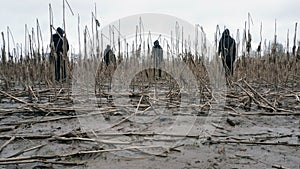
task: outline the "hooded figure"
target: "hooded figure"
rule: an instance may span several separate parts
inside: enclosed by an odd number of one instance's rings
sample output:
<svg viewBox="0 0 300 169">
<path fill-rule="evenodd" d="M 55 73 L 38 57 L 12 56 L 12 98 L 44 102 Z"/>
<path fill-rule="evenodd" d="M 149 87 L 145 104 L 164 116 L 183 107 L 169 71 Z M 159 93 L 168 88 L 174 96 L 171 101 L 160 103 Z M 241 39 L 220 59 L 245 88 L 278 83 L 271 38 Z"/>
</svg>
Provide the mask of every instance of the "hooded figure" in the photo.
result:
<svg viewBox="0 0 300 169">
<path fill-rule="evenodd" d="M 104 60 L 106 64 L 106 66 L 109 66 L 111 63 L 115 65 L 113 66 L 116 66 L 116 58 L 112 50 L 111 49 L 110 45 L 107 45 L 107 46 L 104 52 Z"/>
<path fill-rule="evenodd" d="M 230 35 L 230 33 L 228 29 L 224 29 L 226 30 L 222 33 L 222 36 L 219 42 L 219 47 L 218 52 L 219 56 L 221 52 L 221 54 L 222 62 L 225 69 L 227 75 L 228 74 L 233 75 L 233 65 L 236 58 L 236 45 L 235 41 Z"/>
<path fill-rule="evenodd" d="M 63 56 L 64 50 L 64 41 L 63 39 L 65 38 L 66 46 L 66 51 L 67 53 L 69 49 L 69 45 L 67 40 L 65 37 L 65 34 L 64 30 L 62 28 L 58 27 L 56 31 L 58 33 L 56 33 L 52 35 L 52 40 L 54 44 L 54 48 L 56 53 L 55 66 L 55 77 L 56 81 L 60 81 L 61 77 L 61 69 L 62 71 L 62 79 L 65 80 L 66 78 L 66 73 L 65 58 L 63 58 L 67 56 Z"/>
<path fill-rule="evenodd" d="M 154 43 L 154 45 L 152 49 L 152 53 L 153 63 L 155 68 L 154 75 L 155 77 L 155 71 L 158 69 L 159 78 L 161 78 L 161 74 L 162 70 L 161 69 L 161 65 L 163 61 L 163 52 L 162 48 L 159 44 L 159 42 L 157 39 Z"/>
</svg>

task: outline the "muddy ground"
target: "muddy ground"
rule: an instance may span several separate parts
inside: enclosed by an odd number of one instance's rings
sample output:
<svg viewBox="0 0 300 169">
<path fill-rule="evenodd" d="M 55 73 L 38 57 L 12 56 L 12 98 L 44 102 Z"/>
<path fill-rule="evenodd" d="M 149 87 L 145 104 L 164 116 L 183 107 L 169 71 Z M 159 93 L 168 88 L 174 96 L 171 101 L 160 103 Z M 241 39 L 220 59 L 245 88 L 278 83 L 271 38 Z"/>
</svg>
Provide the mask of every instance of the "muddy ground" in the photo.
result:
<svg viewBox="0 0 300 169">
<path fill-rule="evenodd" d="M 203 100 L 197 105 L 186 107 L 166 99 L 167 94 L 162 92 L 161 96 L 155 97 L 129 93 L 125 94 L 128 100 L 118 105 L 114 104 L 114 99 L 107 94 L 99 97 L 80 97 L 73 94 L 66 88 L 42 88 L 36 87 L 31 90 L 19 88 L 14 88 L 7 91 L 1 91 L 0 98 L 0 168 L 108 168 L 139 169 L 174 168 L 178 169 L 191 168 L 246 168 L 286 168 L 295 169 L 300 168 L 300 88 L 296 86 L 287 86 L 279 88 L 250 84 L 256 91 L 252 91 L 247 85 L 240 82 L 241 88 L 234 86 L 227 91 L 223 96 L 227 101 L 223 104 L 218 103 L 214 108 L 212 101 L 208 104 L 209 98 Z"/>
</svg>

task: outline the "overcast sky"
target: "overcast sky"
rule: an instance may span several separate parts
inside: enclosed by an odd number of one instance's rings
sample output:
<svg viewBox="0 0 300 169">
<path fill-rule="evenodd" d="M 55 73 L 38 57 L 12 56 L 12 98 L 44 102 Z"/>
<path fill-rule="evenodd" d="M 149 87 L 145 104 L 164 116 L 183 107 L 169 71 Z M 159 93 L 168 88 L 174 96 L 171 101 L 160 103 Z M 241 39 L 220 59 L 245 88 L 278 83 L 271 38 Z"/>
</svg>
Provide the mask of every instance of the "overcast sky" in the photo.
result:
<svg viewBox="0 0 300 169">
<path fill-rule="evenodd" d="M 151 0 L 153 1 L 145 0 L 68 0 L 69 3 L 75 15 L 73 17 L 69 10 L 66 11 L 67 36 L 72 47 L 77 48 L 78 44 L 77 38 L 77 16 L 80 15 L 81 22 L 80 24 L 82 33 L 85 25 L 91 26 L 91 12 L 95 9 L 95 2 L 97 6 L 97 16 L 100 20 L 101 26 L 108 24 L 111 22 L 127 16 L 143 13 L 161 13 L 175 16 L 193 24 L 201 24 L 207 34 L 208 40 L 213 41 L 214 34 L 217 24 L 223 29 L 225 25 L 235 37 L 237 29 L 243 30 L 246 19 L 249 11 L 253 20 L 251 27 L 254 44 L 260 41 L 259 35 L 260 23 L 263 22 L 263 39 L 272 40 L 274 35 L 275 18 L 277 21 L 277 29 L 278 39 L 282 44 L 286 45 L 287 30 L 290 29 L 290 42 L 291 46 L 294 33 L 294 27 L 296 22 L 300 22 L 300 0 L 229 0 L 225 1 L 217 0 L 186 0 L 182 1 L 172 0 Z M 44 45 L 48 45 L 50 36 L 49 29 L 49 3 L 51 3 L 54 14 L 54 27 L 62 26 L 62 0 L 2 0 L 0 10 L 0 21 L 1 19 L 0 31 L 6 32 L 7 25 L 10 27 L 16 43 L 24 43 L 25 23 L 29 29 L 36 28 L 36 19 L 38 19 L 42 30 L 43 35 Z M 299 27 L 297 37 L 300 39 Z M 2 39 L 0 43 L 2 46 Z"/>
</svg>

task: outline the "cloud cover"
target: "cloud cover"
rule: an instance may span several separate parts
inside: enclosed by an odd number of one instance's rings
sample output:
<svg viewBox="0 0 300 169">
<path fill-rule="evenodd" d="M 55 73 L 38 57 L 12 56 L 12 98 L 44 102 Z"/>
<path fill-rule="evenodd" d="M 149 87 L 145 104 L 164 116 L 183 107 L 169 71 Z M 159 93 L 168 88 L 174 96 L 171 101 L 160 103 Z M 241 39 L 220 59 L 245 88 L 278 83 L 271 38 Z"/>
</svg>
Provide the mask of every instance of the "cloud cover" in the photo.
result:
<svg viewBox="0 0 300 169">
<path fill-rule="evenodd" d="M 71 45 L 78 51 L 78 34 L 77 36 L 78 13 L 80 16 L 80 21 L 81 34 L 83 34 L 84 25 L 91 26 L 91 14 L 97 4 L 97 16 L 101 22 L 101 26 L 105 25 L 120 18 L 141 13 L 161 13 L 175 16 L 185 20 L 193 24 L 199 24 L 203 26 L 209 40 L 213 40 L 216 25 L 220 25 L 220 29 L 226 27 L 230 29 L 232 34 L 236 36 L 236 30 L 239 29 L 241 34 L 249 11 L 253 20 L 251 27 L 253 37 L 253 42 L 258 44 L 259 38 L 259 32 L 261 21 L 263 25 L 263 39 L 272 40 L 274 35 L 275 19 L 277 20 L 277 28 L 278 40 L 285 45 L 287 37 L 287 30 L 290 29 L 290 45 L 292 42 L 295 22 L 300 22 L 300 14 L 299 10 L 300 0 L 254 0 L 250 1 L 238 0 L 229 0 L 225 1 L 217 0 L 187 0 L 183 1 L 163 0 L 165 1 L 155 0 L 150 1 L 142 0 L 128 0 L 124 1 L 120 0 L 68 0 L 75 15 L 73 17 L 67 8 L 66 15 L 66 30 Z M 6 27 L 9 26 L 13 34 L 16 43 L 24 43 L 25 39 L 25 23 L 29 29 L 36 28 L 36 19 L 38 19 L 42 29 L 44 45 L 45 47 L 49 42 L 50 37 L 49 24 L 49 4 L 50 2 L 54 13 L 54 27 L 62 26 L 62 0 L 11 0 L 1 2 L 0 13 L 0 31 L 6 32 Z M 298 30 L 298 40 L 300 35 Z M 0 43 L 2 45 L 2 40 Z"/>
</svg>

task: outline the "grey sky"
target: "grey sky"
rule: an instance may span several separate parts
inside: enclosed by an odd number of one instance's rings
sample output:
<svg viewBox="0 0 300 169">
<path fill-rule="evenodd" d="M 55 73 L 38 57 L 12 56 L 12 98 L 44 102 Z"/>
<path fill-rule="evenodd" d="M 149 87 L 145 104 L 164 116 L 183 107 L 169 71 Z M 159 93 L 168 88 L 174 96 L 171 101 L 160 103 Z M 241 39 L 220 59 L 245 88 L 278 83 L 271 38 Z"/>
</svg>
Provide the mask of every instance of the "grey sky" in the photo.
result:
<svg viewBox="0 0 300 169">
<path fill-rule="evenodd" d="M 175 16 L 194 24 L 199 24 L 203 26 L 209 40 L 212 42 L 217 23 L 223 29 L 225 25 L 235 37 L 237 28 L 241 31 L 244 27 L 244 23 L 247 19 L 247 13 L 250 12 L 253 20 L 253 25 L 251 25 L 254 43 L 259 42 L 259 31 L 260 23 L 263 22 L 263 39 L 273 40 L 274 32 L 274 21 L 277 20 L 277 28 L 278 40 L 285 45 L 286 44 L 287 30 L 290 29 L 290 45 L 292 42 L 295 22 L 300 22 L 300 14 L 299 10 L 300 0 L 253 0 L 249 1 L 239 0 L 229 0 L 225 1 L 217 0 L 187 0 L 183 1 L 165 0 L 153 0 L 151 1 L 140 0 L 68 0 L 76 16 L 72 16 L 67 10 L 67 31 L 70 44 L 77 49 L 77 15 L 80 14 L 81 20 L 81 33 L 86 24 L 89 28 L 91 24 L 91 13 L 94 9 L 94 4 L 97 3 L 97 15 L 100 20 L 102 26 L 123 17 L 141 13 L 161 13 Z M 36 28 L 36 19 L 38 19 L 43 33 L 44 46 L 48 44 L 50 35 L 49 30 L 49 17 L 48 15 L 49 3 L 51 3 L 54 13 L 54 27 L 62 26 L 62 0 L 2 0 L 0 10 L 0 21 L 1 19 L 0 31 L 6 32 L 6 27 L 9 26 L 13 34 L 16 43 L 24 43 L 24 26 L 26 23 L 30 31 L 32 27 Z M 300 37 L 300 32 L 298 28 L 298 40 Z M 2 46 L 2 39 L 0 43 Z"/>
</svg>

